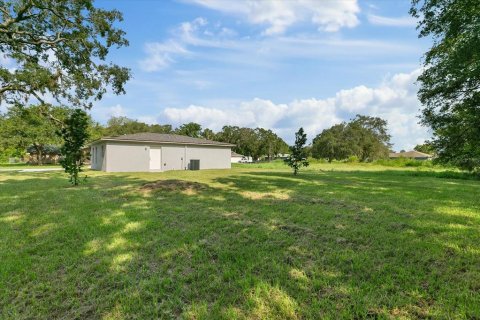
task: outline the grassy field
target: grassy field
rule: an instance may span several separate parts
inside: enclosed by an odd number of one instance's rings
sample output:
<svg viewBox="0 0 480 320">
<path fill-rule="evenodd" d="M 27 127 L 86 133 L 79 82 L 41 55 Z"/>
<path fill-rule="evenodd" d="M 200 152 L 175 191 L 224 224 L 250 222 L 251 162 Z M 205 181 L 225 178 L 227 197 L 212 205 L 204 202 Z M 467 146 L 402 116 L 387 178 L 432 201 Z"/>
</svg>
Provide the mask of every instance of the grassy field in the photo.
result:
<svg viewBox="0 0 480 320">
<path fill-rule="evenodd" d="M 0 170 L 15 170 L 32 169 L 36 169 L 55 168 L 59 168 L 62 167 L 58 164 L 35 165 L 34 165 L 22 163 L 16 163 L 12 164 L 8 163 L 0 163 Z"/>
<path fill-rule="evenodd" d="M 0 319 L 71 319 L 75 318 L 126 319 L 174 318 L 203 319 L 436 318 L 445 319 L 480 318 L 480 181 L 462 179 L 462 174 L 420 170 L 359 165 L 315 165 L 295 176 L 278 164 L 236 166 L 233 170 L 196 171 L 132 174 L 113 174 L 90 172 L 88 182 L 77 188 L 70 187 L 62 172 L 0 173 Z"/>
</svg>

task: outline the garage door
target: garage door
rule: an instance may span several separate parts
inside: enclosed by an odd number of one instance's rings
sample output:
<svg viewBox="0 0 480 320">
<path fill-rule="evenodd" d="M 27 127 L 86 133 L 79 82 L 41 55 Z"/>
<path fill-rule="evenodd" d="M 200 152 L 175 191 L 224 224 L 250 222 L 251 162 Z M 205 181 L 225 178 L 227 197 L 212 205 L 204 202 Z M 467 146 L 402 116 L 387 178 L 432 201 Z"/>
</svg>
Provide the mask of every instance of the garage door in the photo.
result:
<svg viewBox="0 0 480 320">
<path fill-rule="evenodd" d="M 162 158 L 162 171 L 173 170 L 184 170 L 184 163 L 185 147 L 181 146 L 164 146 L 161 148 L 162 152 L 161 156 Z"/>
</svg>

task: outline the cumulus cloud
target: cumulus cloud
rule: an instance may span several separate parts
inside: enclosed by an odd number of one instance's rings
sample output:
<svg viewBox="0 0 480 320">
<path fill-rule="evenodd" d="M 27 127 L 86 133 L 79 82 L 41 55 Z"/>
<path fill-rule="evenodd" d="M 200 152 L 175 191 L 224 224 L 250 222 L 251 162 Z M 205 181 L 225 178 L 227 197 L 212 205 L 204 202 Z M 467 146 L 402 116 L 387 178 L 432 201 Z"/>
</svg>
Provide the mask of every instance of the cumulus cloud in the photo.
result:
<svg viewBox="0 0 480 320">
<path fill-rule="evenodd" d="M 304 21 L 308 21 L 317 26 L 319 30 L 330 32 L 335 32 L 344 27 L 352 28 L 360 23 L 357 16 L 360 10 L 357 0 L 346 0 L 342 1 L 326 0 L 321 1 L 315 0 L 297 0 L 287 1 L 265 0 L 232 1 L 218 0 L 189 0 L 188 2 L 194 3 L 221 12 L 241 17 L 252 24 L 265 25 L 268 27 L 262 32 L 266 35 L 282 34 L 288 28 L 296 23 Z"/>
<path fill-rule="evenodd" d="M 120 104 L 115 104 L 117 105 L 109 106 L 96 105 L 94 109 L 93 107 L 91 111 L 93 118 L 101 122 L 106 122 L 109 118 L 114 117 L 127 116 L 128 114 L 128 110 Z"/>
<path fill-rule="evenodd" d="M 170 122 L 176 125 L 192 121 L 215 130 L 220 130 L 223 125 L 232 125 L 252 127 L 262 127 L 272 129 L 288 141 L 292 142 L 293 134 L 300 126 L 304 127 L 310 139 L 323 130 L 337 123 L 351 119 L 358 113 L 368 115 L 381 117 L 388 121 L 388 126 L 394 145 L 396 149 L 411 149 L 417 144 L 422 142 L 430 136 L 428 130 L 418 124 L 418 117 L 420 105 L 416 96 L 417 88 L 414 82 L 422 70 L 416 70 L 412 72 L 396 74 L 388 78 L 377 87 L 360 86 L 338 92 L 335 96 L 323 99 L 312 98 L 295 100 L 288 103 L 275 103 L 270 100 L 257 98 L 239 103 L 227 108 L 191 105 L 185 108 L 166 108 L 161 116 L 164 122 Z"/>
</svg>

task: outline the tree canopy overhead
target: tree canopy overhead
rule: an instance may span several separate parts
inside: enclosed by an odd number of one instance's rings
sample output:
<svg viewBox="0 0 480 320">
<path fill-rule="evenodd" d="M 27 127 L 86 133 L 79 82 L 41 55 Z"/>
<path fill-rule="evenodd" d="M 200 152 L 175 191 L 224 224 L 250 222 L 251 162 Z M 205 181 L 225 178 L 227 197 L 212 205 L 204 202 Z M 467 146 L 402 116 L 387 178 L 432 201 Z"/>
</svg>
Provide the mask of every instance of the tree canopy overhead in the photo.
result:
<svg viewBox="0 0 480 320">
<path fill-rule="evenodd" d="M 480 33 L 480 0 L 412 0 L 411 14 L 419 19 L 418 28 L 420 37 L 432 37 L 433 45 L 426 53 L 424 57 L 424 70 L 418 79 L 421 85 L 418 95 L 420 100 L 424 107 L 422 114 L 422 123 L 432 128 L 433 134 L 432 145 L 436 152 L 439 162 L 450 163 L 469 170 L 480 169 Z"/>
<path fill-rule="evenodd" d="M 60 1 L 42 0 L 0 0 L 0 49 L 5 58 L 11 59 L 15 66 L 9 70 L 6 66 L 0 66 L 0 102 L 23 105 L 32 98 L 44 105 L 50 97 L 62 104 L 77 108 L 79 107 L 90 108 L 94 100 L 100 100 L 109 87 L 116 94 L 124 93 L 124 85 L 131 75 L 128 69 L 106 61 L 111 47 L 120 47 L 128 45 L 124 32 L 113 25 L 122 19 L 122 14 L 116 10 L 105 10 L 94 7 L 93 0 L 64 0 Z"/>
</svg>

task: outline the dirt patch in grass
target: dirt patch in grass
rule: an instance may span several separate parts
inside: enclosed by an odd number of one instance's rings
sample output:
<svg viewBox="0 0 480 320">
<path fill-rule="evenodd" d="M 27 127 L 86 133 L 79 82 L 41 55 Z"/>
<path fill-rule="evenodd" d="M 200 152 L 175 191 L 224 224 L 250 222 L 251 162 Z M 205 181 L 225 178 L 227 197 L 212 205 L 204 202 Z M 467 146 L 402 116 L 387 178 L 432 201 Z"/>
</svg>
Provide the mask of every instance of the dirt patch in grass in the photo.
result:
<svg viewBox="0 0 480 320">
<path fill-rule="evenodd" d="M 187 181 L 183 180 L 172 179 L 170 180 L 159 180 L 154 182 L 150 182 L 143 185 L 139 188 L 143 191 L 171 191 L 169 192 L 175 191 L 179 191 L 189 193 L 196 193 L 205 190 L 209 187 L 207 185 L 196 182 Z"/>
</svg>

